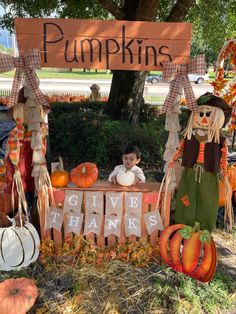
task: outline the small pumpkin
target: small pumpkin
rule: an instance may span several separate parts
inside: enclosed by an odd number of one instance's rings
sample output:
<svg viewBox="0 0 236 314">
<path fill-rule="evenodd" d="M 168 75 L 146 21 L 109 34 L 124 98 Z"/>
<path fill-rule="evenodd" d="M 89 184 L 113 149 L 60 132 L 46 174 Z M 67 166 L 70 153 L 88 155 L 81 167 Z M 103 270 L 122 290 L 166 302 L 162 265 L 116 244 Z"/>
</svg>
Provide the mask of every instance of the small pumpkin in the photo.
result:
<svg viewBox="0 0 236 314">
<path fill-rule="evenodd" d="M 69 181 L 69 176 L 68 172 L 64 170 L 64 167 L 62 158 L 59 155 L 59 163 L 58 170 L 53 171 L 50 177 L 51 179 L 52 186 L 57 187 L 64 187 L 68 185 Z"/>
<path fill-rule="evenodd" d="M 199 229 L 199 224 L 196 223 L 194 227 L 186 226 L 182 224 L 177 224 L 167 227 L 162 233 L 160 239 L 160 255 L 168 265 L 176 271 L 181 272 L 202 282 L 206 282 L 212 279 L 214 275 L 216 267 L 216 249 L 215 244 L 208 231 L 206 230 L 203 231 Z"/>
<path fill-rule="evenodd" d="M 22 277 L 23 278 L 18 278 L 14 279 L 14 278 L 7 279 L 0 283 L 0 304 L 1 314 L 25 314 L 33 306 L 38 295 L 38 290 L 33 280 Z"/>
<path fill-rule="evenodd" d="M 70 176 L 71 181 L 77 185 L 78 187 L 85 188 L 90 187 L 97 181 L 98 175 L 98 169 L 95 163 L 85 162 L 76 167 L 71 171 Z"/>
<path fill-rule="evenodd" d="M 128 170 L 121 170 L 117 173 L 116 178 L 117 182 L 122 186 L 130 186 L 134 184 L 135 178 L 135 174 L 132 172 Z"/>
</svg>

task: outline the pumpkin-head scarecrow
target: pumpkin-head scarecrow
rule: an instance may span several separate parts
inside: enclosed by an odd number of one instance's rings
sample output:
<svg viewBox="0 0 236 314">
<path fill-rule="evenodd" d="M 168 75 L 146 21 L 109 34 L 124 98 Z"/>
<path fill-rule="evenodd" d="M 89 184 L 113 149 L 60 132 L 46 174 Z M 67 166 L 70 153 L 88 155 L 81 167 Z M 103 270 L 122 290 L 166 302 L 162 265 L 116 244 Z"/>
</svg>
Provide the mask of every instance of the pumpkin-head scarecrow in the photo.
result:
<svg viewBox="0 0 236 314">
<path fill-rule="evenodd" d="M 221 134 L 222 127 L 226 125 L 230 118 L 231 114 L 231 109 L 223 99 L 210 93 L 206 93 L 197 99 L 198 109 L 190 114 L 187 126 L 184 132 L 184 135 L 179 147 L 168 166 L 173 167 L 173 162 L 178 160 L 182 155 L 182 162 L 183 170 L 177 193 L 177 199 L 175 211 L 175 222 L 193 226 L 196 222 L 200 223 L 200 228 L 212 232 L 215 227 L 218 209 L 219 189 L 219 174 L 224 180 L 227 191 L 228 199 L 226 211 L 229 218 L 231 214 L 230 186 L 227 177 L 227 148 L 226 139 Z"/>
</svg>

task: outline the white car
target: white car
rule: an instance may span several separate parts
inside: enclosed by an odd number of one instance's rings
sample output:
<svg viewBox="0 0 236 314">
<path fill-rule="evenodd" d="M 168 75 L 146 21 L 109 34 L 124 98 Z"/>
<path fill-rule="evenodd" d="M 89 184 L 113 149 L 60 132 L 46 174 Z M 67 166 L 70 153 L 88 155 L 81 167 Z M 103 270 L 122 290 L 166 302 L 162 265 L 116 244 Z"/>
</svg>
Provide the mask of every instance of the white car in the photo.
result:
<svg viewBox="0 0 236 314">
<path fill-rule="evenodd" d="M 209 75 L 207 74 L 203 75 L 197 74 L 188 74 L 189 79 L 191 82 L 195 82 L 197 84 L 201 84 L 205 81 L 209 80 Z M 156 84 L 160 82 L 162 82 L 162 74 L 156 74 L 158 75 L 153 75 L 147 76 L 146 81 L 146 82 L 154 84 Z"/>
</svg>

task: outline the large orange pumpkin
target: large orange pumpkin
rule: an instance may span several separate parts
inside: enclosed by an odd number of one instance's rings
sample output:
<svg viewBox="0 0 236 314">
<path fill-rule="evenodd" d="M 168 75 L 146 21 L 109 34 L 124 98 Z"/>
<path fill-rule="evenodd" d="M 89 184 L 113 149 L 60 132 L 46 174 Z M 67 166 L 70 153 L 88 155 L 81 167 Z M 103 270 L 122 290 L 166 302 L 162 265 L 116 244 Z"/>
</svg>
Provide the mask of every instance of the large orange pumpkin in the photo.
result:
<svg viewBox="0 0 236 314">
<path fill-rule="evenodd" d="M 64 170 L 63 161 L 61 157 L 59 157 L 59 169 L 52 172 L 51 177 L 50 175 L 52 186 L 57 187 L 64 187 L 68 185 L 69 181 L 69 176 L 68 172 Z"/>
<path fill-rule="evenodd" d="M 1 314 L 24 314 L 33 306 L 38 295 L 38 290 L 33 280 L 29 279 L 22 277 L 24 278 L 19 278 L 15 279 L 11 278 L 4 281 L 0 283 L 0 304 Z"/>
<path fill-rule="evenodd" d="M 225 184 L 223 180 L 219 180 L 219 197 L 218 206 L 220 207 L 224 207 L 226 203 L 226 189 Z M 232 191 L 231 192 L 232 194 Z M 232 195 L 231 196 L 232 198 Z"/>
<path fill-rule="evenodd" d="M 206 282 L 212 279 L 214 275 L 216 267 L 216 249 L 215 244 L 208 232 L 199 230 L 197 223 L 194 228 L 180 224 L 176 224 L 168 227 L 162 232 L 160 239 L 160 255 L 169 266 L 175 270 L 183 273 L 202 282 Z"/>
<path fill-rule="evenodd" d="M 71 181 L 81 188 L 85 188 L 93 186 L 91 185 L 96 182 L 98 177 L 98 169 L 95 163 L 86 162 L 81 164 L 72 170 L 70 174 Z"/>
<path fill-rule="evenodd" d="M 228 175 L 228 179 L 232 188 L 232 191 L 236 191 L 236 163 L 233 164 L 229 166 L 228 165 L 227 171 Z"/>
</svg>

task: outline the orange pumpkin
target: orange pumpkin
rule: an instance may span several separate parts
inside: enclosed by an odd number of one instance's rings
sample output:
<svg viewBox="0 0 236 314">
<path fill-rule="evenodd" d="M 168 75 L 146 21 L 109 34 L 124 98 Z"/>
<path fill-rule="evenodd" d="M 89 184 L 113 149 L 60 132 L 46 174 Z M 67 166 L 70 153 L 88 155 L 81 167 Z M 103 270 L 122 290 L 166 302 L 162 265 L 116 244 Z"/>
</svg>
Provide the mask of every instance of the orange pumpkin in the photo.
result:
<svg viewBox="0 0 236 314">
<path fill-rule="evenodd" d="M 33 280 L 22 277 L 17 279 L 11 278 L 4 281 L 0 283 L 0 304 L 1 314 L 24 314 L 33 306 L 38 295 L 38 290 Z"/>
<path fill-rule="evenodd" d="M 229 166 L 228 165 L 227 171 L 228 175 L 228 179 L 231 185 L 232 189 L 232 191 L 236 191 L 236 163 L 233 164 Z"/>
<path fill-rule="evenodd" d="M 3 166 L 0 166 L 0 173 L 5 173 L 6 172 L 6 168 L 5 165 L 1 165 Z"/>
<path fill-rule="evenodd" d="M 91 185 L 96 182 L 98 177 L 98 169 L 95 163 L 86 162 L 81 164 L 72 170 L 70 174 L 71 181 L 81 188 L 85 188 L 93 186 Z"/>
<path fill-rule="evenodd" d="M 225 184 L 223 180 L 219 180 L 219 199 L 218 206 L 220 207 L 224 207 L 226 203 L 226 189 Z M 231 192 L 232 194 L 232 191 Z"/>
<path fill-rule="evenodd" d="M 175 270 L 183 273 L 202 282 L 206 282 L 212 279 L 214 275 L 216 267 L 216 249 L 215 244 L 210 235 L 207 231 L 199 230 L 197 223 L 194 228 L 180 224 L 176 224 L 168 227 L 162 232 L 160 239 L 160 255 L 169 266 Z"/>
<path fill-rule="evenodd" d="M 68 185 L 69 181 L 69 176 L 68 172 L 64 170 L 63 162 L 61 157 L 59 157 L 59 169 L 52 172 L 51 177 L 50 175 L 52 186 L 57 187 L 64 187 Z"/>
</svg>

